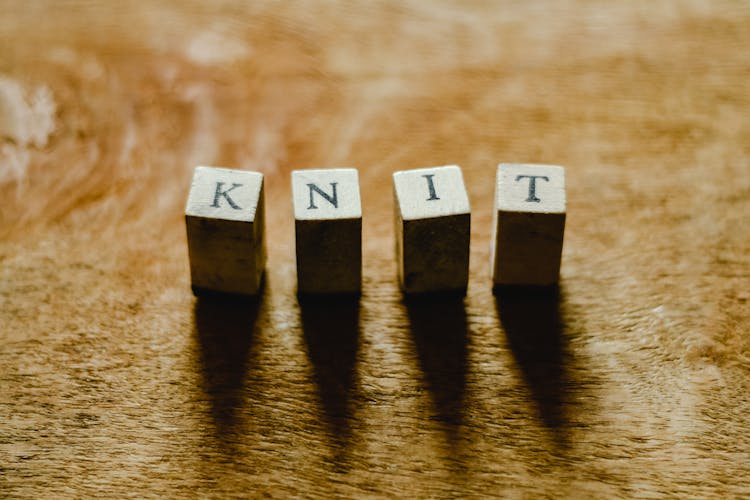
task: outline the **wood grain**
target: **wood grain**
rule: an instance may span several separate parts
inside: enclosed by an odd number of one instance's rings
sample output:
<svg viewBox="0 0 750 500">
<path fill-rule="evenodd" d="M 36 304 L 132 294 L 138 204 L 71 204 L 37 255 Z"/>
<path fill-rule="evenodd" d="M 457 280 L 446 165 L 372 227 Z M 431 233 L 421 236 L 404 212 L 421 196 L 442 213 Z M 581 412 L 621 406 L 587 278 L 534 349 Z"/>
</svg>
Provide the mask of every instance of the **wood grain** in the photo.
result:
<svg viewBox="0 0 750 500">
<path fill-rule="evenodd" d="M 427 3 L 407 2 L 310 2 L 267 4 L 235 2 L 0 2 L 0 480 L 0 494 L 15 497 L 161 496 L 438 497 L 529 496 L 575 497 L 750 496 L 750 336 L 750 225 L 750 121 L 750 9 L 746 2 L 601 2 Z M 193 168 L 200 163 L 261 170 L 266 176 L 269 267 L 263 297 L 257 304 L 195 299 L 190 292 L 183 210 Z M 461 164 L 473 208 L 470 286 L 465 301 L 403 303 L 397 286 L 393 246 L 391 175 L 395 170 L 445 164 Z M 565 164 L 568 208 L 559 293 L 549 296 L 490 294 L 489 244 L 495 167 L 499 161 Z M 297 303 L 289 174 L 293 168 L 359 167 L 363 207 L 364 295 L 355 303 Z"/>
</svg>

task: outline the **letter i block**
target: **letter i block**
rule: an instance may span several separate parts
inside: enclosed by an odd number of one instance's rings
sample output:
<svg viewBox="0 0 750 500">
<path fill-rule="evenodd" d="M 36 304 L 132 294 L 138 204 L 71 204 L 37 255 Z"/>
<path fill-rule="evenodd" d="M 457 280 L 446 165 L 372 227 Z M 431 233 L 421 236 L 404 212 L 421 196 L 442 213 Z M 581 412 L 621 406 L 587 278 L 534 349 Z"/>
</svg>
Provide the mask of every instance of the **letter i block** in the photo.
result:
<svg viewBox="0 0 750 500">
<path fill-rule="evenodd" d="M 192 284 L 193 292 L 197 295 L 205 291 L 252 295 L 259 292 L 266 259 L 264 232 L 264 190 L 263 175 L 256 172 L 199 166 L 195 170 L 185 212 Z"/>
<path fill-rule="evenodd" d="M 565 176 L 563 167 L 547 165 L 513 164 L 499 164 L 497 171 L 492 246 L 493 286 L 512 285 L 548 286 L 558 283 L 566 213 Z"/>
<path fill-rule="evenodd" d="M 352 168 L 339 169 L 297 170 L 292 172 L 292 190 L 294 211 L 298 289 L 298 294 L 336 294 L 359 293 L 361 289 L 362 247 L 361 243 L 362 229 L 362 214 L 357 170 Z"/>
<path fill-rule="evenodd" d="M 461 170 L 458 166 L 437 167 L 402 171 L 393 174 L 394 188 L 396 248 L 399 282 L 403 291 L 408 294 L 431 292 L 466 292 L 469 268 L 470 222 L 470 205 Z"/>
</svg>

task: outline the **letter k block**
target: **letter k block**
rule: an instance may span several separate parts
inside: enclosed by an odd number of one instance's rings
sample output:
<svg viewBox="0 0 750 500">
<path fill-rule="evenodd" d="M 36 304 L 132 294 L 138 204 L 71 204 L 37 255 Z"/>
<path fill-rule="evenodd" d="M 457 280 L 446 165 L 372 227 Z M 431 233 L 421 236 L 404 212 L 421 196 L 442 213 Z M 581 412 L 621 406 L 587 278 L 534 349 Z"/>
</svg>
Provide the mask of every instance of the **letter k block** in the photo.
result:
<svg viewBox="0 0 750 500">
<path fill-rule="evenodd" d="M 212 167 L 198 166 L 195 170 L 185 212 L 192 287 L 194 294 L 199 295 L 203 292 L 217 292 L 250 295 L 255 295 L 259 292 L 266 259 L 264 228 L 264 188 L 263 175 L 255 172 Z"/>
<path fill-rule="evenodd" d="M 299 170 L 292 171 L 292 192 L 295 223 L 296 259 L 297 265 L 298 294 L 357 294 L 361 291 L 362 259 L 362 214 L 357 170 L 352 168 Z"/>
<path fill-rule="evenodd" d="M 495 209 L 493 215 L 493 234 L 491 246 L 493 281 L 495 287 L 504 285 L 549 286 L 558 283 L 566 215 L 565 172 L 563 167 L 548 165 L 516 164 L 500 164 L 497 170 L 495 200 Z"/>
</svg>

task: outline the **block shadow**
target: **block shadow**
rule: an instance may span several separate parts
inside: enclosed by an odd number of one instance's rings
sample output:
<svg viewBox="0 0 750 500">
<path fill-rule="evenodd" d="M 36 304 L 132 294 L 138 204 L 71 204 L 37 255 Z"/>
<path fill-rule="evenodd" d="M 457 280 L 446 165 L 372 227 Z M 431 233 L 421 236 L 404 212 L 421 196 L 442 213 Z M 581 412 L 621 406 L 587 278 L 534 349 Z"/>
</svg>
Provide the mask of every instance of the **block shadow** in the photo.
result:
<svg viewBox="0 0 750 500">
<path fill-rule="evenodd" d="M 532 288 L 505 287 L 494 290 L 497 312 L 502 326 L 505 332 L 509 346 L 536 405 L 543 425 L 550 431 L 557 444 L 562 447 L 567 447 L 569 442 L 569 432 L 566 405 L 570 399 L 569 389 L 570 383 L 566 365 L 571 359 L 568 349 L 565 326 L 561 312 L 561 305 L 563 301 L 563 291 L 560 287 L 546 288 Z"/>
<path fill-rule="evenodd" d="M 359 317 L 360 313 L 359 296 L 346 295 L 336 296 L 299 296 L 301 323 L 308 356 L 313 368 L 318 393 L 332 446 L 337 452 L 336 461 L 341 465 L 345 460 L 345 453 L 351 437 L 351 425 L 354 419 L 352 401 L 356 395 L 357 387 L 356 367 L 360 333 Z"/>
<path fill-rule="evenodd" d="M 200 369 L 202 380 L 202 387 L 209 400 L 211 416 L 217 438 L 226 444 L 236 441 L 237 435 L 240 431 L 238 424 L 238 415 L 244 403 L 244 384 L 249 363 L 249 356 L 255 337 L 254 332 L 262 299 L 262 294 L 255 298 L 202 292 L 197 298 L 194 309 L 195 336 L 198 342 Z"/>
<path fill-rule="evenodd" d="M 449 441 L 456 441 L 464 420 L 465 408 L 465 399 L 468 365 L 468 329 L 463 294 L 406 297 L 404 301 L 410 323 L 412 336 L 420 366 L 424 374 L 427 387 L 433 401 L 436 413 L 434 418 L 443 424 Z"/>
</svg>

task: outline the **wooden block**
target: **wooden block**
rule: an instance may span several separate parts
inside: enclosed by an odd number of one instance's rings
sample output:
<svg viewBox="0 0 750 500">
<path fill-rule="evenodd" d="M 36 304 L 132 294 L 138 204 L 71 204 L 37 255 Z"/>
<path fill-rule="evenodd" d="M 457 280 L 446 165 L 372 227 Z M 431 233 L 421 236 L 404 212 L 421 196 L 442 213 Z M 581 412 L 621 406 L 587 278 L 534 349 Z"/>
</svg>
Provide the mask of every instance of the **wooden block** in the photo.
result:
<svg viewBox="0 0 750 500">
<path fill-rule="evenodd" d="M 298 293 L 309 294 L 360 293 L 361 287 L 362 247 L 361 243 L 362 225 L 362 214 L 357 170 L 352 168 L 340 169 L 298 170 L 292 172 L 292 188 L 295 223 Z"/>
<path fill-rule="evenodd" d="M 447 292 L 456 291 L 465 293 L 468 284 L 470 229 L 470 205 L 461 170 L 457 165 L 400 171 L 393 174 L 394 190 L 396 249 L 399 282 L 404 293 Z"/>
<path fill-rule="evenodd" d="M 195 294 L 207 291 L 253 295 L 259 292 L 266 259 L 264 231 L 264 188 L 263 175 L 257 172 L 200 166 L 195 170 L 185 212 L 192 285 Z"/>
<path fill-rule="evenodd" d="M 493 285 L 520 285 L 543 286 L 553 285 L 558 283 L 566 213 L 565 176 L 563 167 L 547 165 L 519 164 L 500 164 L 497 169 L 495 203 L 493 218 L 492 258 Z"/>
</svg>

